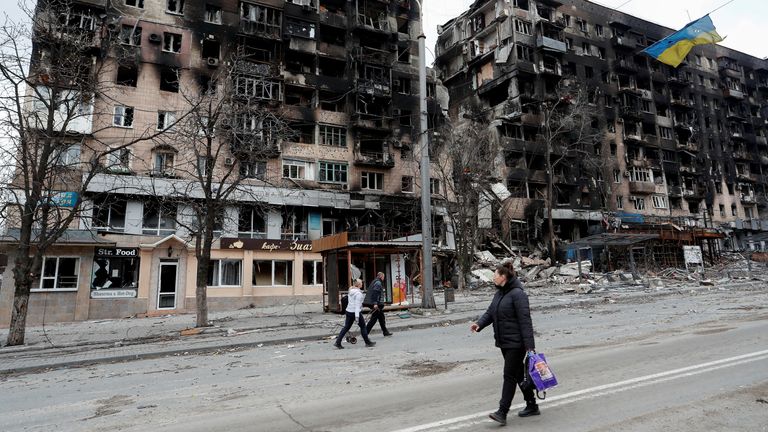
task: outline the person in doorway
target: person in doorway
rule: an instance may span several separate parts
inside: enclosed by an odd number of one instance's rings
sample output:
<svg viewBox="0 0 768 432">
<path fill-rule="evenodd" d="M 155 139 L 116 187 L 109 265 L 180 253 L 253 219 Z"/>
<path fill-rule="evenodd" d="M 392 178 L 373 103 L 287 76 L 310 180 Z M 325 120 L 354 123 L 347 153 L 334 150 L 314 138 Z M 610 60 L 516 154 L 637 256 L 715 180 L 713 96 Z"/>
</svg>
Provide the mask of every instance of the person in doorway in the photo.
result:
<svg viewBox="0 0 768 432">
<path fill-rule="evenodd" d="M 478 332 L 492 324 L 494 331 L 495 345 L 501 349 L 504 360 L 502 393 L 498 410 L 490 414 L 490 418 L 504 425 L 517 386 L 525 380 L 525 366 L 524 362 L 529 352 L 535 351 L 535 345 L 532 321 L 530 314 L 528 296 L 523 290 L 522 284 L 516 276 L 512 261 L 497 266 L 493 280 L 497 290 L 487 310 L 476 323 L 472 323 L 470 328 L 471 332 Z M 521 417 L 526 417 L 540 414 L 533 388 L 521 388 L 527 406 L 517 414 Z"/>
<path fill-rule="evenodd" d="M 369 286 L 365 298 L 364 305 L 371 308 L 372 312 L 367 326 L 367 330 L 369 334 L 378 320 L 384 336 L 392 336 L 392 333 L 387 330 L 385 321 L 385 317 L 383 309 L 384 306 L 382 293 L 383 291 L 383 282 L 385 279 L 385 274 L 382 272 L 378 272 L 376 277 Z"/>
<path fill-rule="evenodd" d="M 361 334 L 365 342 L 366 347 L 372 347 L 376 344 L 369 339 L 365 321 L 362 312 L 362 305 L 364 296 L 361 290 L 362 286 L 362 280 L 357 278 L 349 289 L 347 296 L 348 302 L 345 312 L 345 324 L 335 341 L 334 346 L 339 349 L 343 349 L 342 340 L 357 319 Z"/>
</svg>

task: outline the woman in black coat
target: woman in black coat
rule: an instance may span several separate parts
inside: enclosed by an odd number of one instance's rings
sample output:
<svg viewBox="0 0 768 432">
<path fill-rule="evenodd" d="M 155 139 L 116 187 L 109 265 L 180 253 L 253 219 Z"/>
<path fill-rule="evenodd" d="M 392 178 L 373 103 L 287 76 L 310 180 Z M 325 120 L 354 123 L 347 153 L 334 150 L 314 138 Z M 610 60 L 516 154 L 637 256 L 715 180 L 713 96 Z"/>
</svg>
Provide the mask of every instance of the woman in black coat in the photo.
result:
<svg viewBox="0 0 768 432">
<path fill-rule="evenodd" d="M 495 345 L 500 348 L 504 358 L 503 381 L 502 393 L 498 410 L 490 414 L 490 418 L 502 424 L 506 424 L 506 419 L 516 388 L 524 379 L 524 360 L 528 352 L 535 350 L 535 345 L 532 322 L 527 294 L 523 291 L 521 282 L 516 278 L 512 262 L 511 261 L 498 266 L 494 274 L 493 280 L 497 290 L 491 303 L 487 310 L 477 322 L 471 324 L 471 332 L 478 332 L 489 325 L 493 325 Z M 540 414 L 533 388 L 521 389 L 526 403 L 526 408 L 518 412 L 519 417 L 525 417 Z"/>
</svg>

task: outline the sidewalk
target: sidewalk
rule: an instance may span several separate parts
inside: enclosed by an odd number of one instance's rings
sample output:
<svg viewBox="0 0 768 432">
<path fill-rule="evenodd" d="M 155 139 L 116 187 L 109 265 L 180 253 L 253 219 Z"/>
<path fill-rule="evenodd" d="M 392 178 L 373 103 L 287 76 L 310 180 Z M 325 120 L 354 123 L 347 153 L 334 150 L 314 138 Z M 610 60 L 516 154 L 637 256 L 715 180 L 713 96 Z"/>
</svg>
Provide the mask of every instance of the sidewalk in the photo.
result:
<svg viewBox="0 0 768 432">
<path fill-rule="evenodd" d="M 202 333 L 184 336 L 180 333 L 194 325 L 194 315 L 188 314 L 149 318 L 93 321 L 51 324 L 47 327 L 28 327 L 25 346 L 0 348 L 0 373 L 29 372 L 43 369 L 181 355 L 328 339 L 337 334 L 343 321 L 342 315 L 323 313 L 320 302 L 297 303 L 217 313 L 211 313 L 212 327 L 201 329 Z M 487 306 L 494 292 L 482 291 L 456 295 L 456 302 L 449 304 L 449 310 L 445 311 L 443 292 L 436 292 L 437 310 L 392 311 L 387 313 L 388 328 L 397 333 L 412 329 L 467 322 L 476 318 Z M 626 286 L 585 295 L 539 293 L 533 290 L 529 293 L 532 310 L 537 311 L 567 307 L 575 307 L 606 302 L 606 298 L 616 302 L 643 297 L 718 290 L 714 287 L 681 286 L 652 291 L 642 286 Z M 764 289 L 764 282 L 750 281 L 734 281 L 726 287 L 730 290 Z M 0 331 L 0 340 L 5 341 L 7 328 Z M 375 331 L 371 337 L 378 338 L 381 334 Z"/>
</svg>

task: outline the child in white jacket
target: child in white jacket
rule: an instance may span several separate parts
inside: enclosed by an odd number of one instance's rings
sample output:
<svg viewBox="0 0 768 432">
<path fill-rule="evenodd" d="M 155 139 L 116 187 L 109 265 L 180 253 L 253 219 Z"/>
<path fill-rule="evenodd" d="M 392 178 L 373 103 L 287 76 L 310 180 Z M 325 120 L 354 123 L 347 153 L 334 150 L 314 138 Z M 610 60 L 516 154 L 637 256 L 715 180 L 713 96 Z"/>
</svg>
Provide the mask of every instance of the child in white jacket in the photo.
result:
<svg viewBox="0 0 768 432">
<path fill-rule="evenodd" d="M 349 290 L 347 295 L 348 299 L 348 304 L 346 310 L 346 316 L 345 325 L 337 337 L 334 346 L 339 349 L 343 349 L 341 342 L 348 331 L 356 320 L 361 330 L 361 334 L 365 342 L 366 347 L 372 347 L 376 344 L 369 339 L 364 318 L 362 314 L 362 306 L 364 295 L 361 290 L 362 284 L 362 279 L 356 279 L 353 286 Z"/>
</svg>

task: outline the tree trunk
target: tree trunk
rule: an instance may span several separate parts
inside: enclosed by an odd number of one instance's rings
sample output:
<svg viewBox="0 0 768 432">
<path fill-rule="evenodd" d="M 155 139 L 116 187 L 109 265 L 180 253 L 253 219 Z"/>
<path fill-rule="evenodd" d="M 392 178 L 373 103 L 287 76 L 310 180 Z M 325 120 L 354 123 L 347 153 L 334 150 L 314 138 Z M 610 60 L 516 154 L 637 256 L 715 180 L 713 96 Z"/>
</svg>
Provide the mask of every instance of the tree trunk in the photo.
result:
<svg viewBox="0 0 768 432">
<path fill-rule="evenodd" d="M 206 228 L 202 239 L 199 239 L 199 244 L 197 258 L 196 296 L 196 327 L 206 327 L 210 326 L 208 316 L 207 291 L 207 284 L 210 268 L 211 245 L 212 241 L 208 228 Z"/>
<path fill-rule="evenodd" d="M 550 237 L 550 258 L 552 263 L 556 262 L 556 240 L 553 221 L 552 210 L 555 200 L 553 195 L 554 193 L 554 185 L 553 187 L 554 178 L 553 169 L 551 161 L 552 151 L 551 144 L 548 145 L 547 164 L 547 213 L 548 229 Z"/>
<path fill-rule="evenodd" d="M 13 272 L 15 286 L 12 315 L 6 345 L 10 346 L 23 345 L 25 340 L 26 322 L 30 292 L 32 281 L 32 270 L 33 264 L 28 257 L 28 248 L 26 253 L 18 252 L 15 259 Z"/>
</svg>

